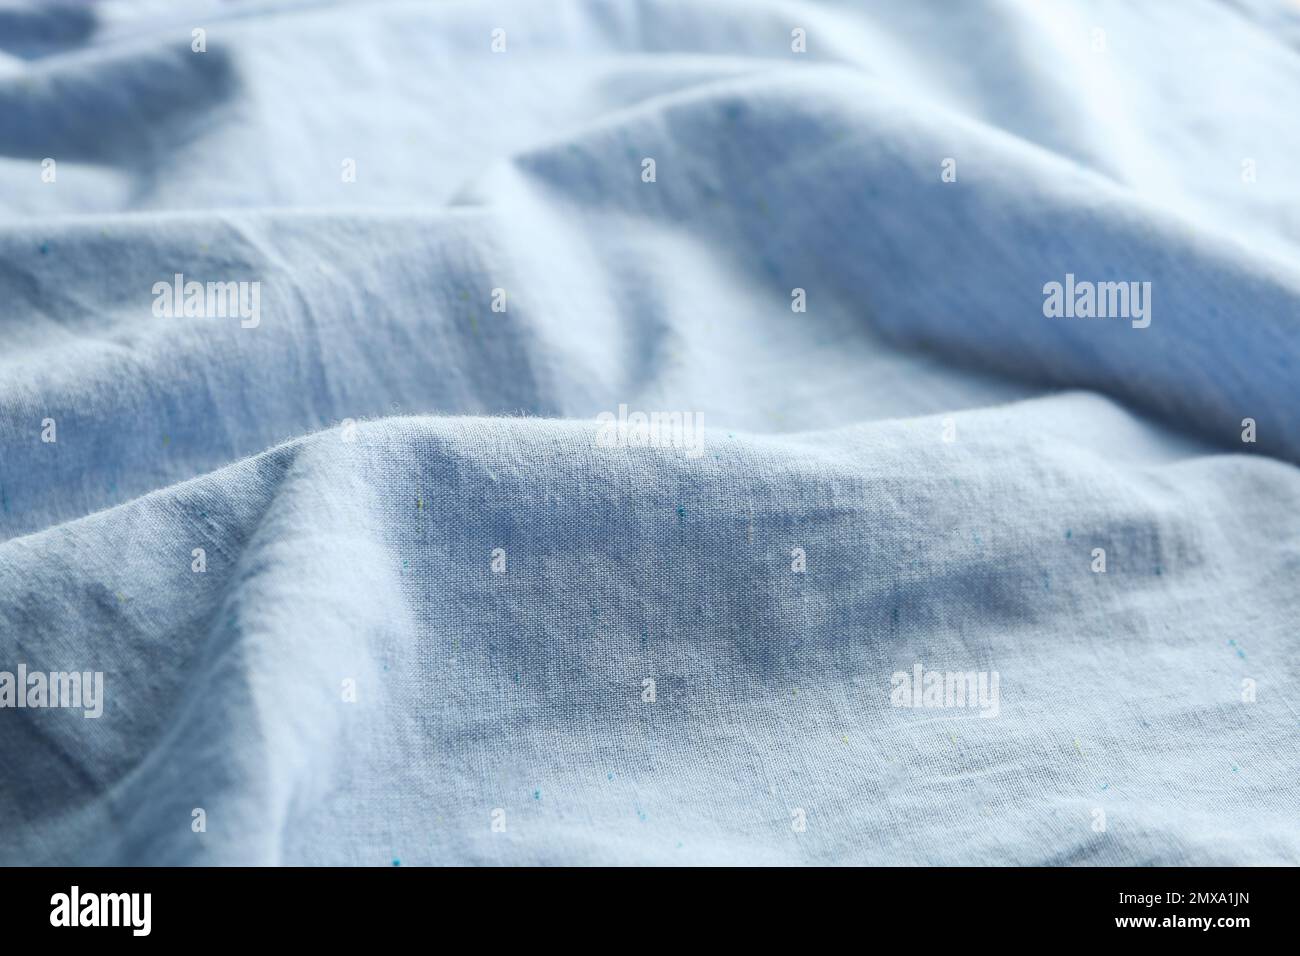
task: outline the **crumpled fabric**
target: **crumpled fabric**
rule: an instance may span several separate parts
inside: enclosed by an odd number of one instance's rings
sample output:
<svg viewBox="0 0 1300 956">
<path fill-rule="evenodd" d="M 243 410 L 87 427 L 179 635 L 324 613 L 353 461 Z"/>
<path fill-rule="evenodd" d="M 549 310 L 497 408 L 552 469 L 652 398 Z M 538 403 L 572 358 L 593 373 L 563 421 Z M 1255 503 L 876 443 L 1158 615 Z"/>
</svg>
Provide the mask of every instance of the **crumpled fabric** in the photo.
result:
<svg viewBox="0 0 1300 956">
<path fill-rule="evenodd" d="M 782 2 L 715 0 L 15 4 L 0 11 L 0 864 L 462 864 L 1293 865 L 1300 861 L 1300 181 L 1299 177 L 1300 7 L 1282 2 Z M 1045 284 L 1150 282 L 1149 322 L 1044 315 Z M 3 672 L 102 673 L 104 712 L 4 704 Z M 157 283 L 259 283 L 256 316 L 159 314 Z M 694 416 L 697 443 L 602 441 L 602 421 L 621 411 Z M 918 672 L 996 675 L 996 697 L 934 707 L 898 692 Z"/>
</svg>

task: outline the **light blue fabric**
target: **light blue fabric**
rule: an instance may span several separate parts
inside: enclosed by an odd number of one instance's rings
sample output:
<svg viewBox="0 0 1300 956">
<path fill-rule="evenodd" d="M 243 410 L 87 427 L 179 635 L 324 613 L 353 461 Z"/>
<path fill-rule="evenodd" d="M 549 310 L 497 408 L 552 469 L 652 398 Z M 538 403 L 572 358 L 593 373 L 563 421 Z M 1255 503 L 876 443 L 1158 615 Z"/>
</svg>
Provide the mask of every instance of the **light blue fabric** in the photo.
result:
<svg viewBox="0 0 1300 956">
<path fill-rule="evenodd" d="M 898 2 L 167 3 L 0 7 L 0 671 L 103 672 L 103 710 L 0 706 L 0 864 L 314 864 L 1251 864 L 1300 862 L 1300 207 L 1300 10 L 1283 2 Z M 1149 281 L 1150 324 L 1044 315 L 1045 284 Z M 157 314 L 156 282 L 260 282 L 257 320 Z M 702 416 L 703 448 L 603 446 L 597 416 L 620 409 Z M 921 670 L 998 675 L 996 707 L 899 707 L 898 681 Z"/>
</svg>

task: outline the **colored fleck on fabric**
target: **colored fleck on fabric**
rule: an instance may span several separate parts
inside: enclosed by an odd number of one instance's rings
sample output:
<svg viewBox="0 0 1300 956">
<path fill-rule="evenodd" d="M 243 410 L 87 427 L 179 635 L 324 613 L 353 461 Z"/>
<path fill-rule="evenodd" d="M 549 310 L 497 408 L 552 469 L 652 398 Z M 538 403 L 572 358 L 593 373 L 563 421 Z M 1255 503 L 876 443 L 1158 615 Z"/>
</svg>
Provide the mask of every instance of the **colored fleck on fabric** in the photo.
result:
<svg viewBox="0 0 1300 956">
<path fill-rule="evenodd" d="M 0 27 L 0 864 L 1300 864 L 1300 307 L 1300 7 L 1280 2 L 780 2 L 724 0 L 16 4 L 6 0 Z"/>
</svg>

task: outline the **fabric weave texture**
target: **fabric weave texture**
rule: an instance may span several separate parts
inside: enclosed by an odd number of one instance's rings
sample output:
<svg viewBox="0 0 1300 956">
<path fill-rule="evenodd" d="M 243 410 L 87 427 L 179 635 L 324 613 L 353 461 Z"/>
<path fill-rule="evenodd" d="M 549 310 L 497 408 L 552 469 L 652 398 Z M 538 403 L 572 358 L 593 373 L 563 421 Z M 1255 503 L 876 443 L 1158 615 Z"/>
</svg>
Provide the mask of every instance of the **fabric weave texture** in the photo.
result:
<svg viewBox="0 0 1300 956">
<path fill-rule="evenodd" d="M 1300 286 L 1300 7 L 1285 2 L 572 0 L 496 3 L 493 2 L 4 3 L 0 23 L 0 671 L 103 672 L 103 716 L 72 708 L 0 707 L 0 864 L 520 864 L 1247 865 L 1300 863 Z M 1149 281 L 1150 323 L 1044 315 L 1044 284 Z M 922 670 L 997 675 L 997 708 L 898 706 L 895 681 Z M 597 417 L 620 409 L 700 416 L 700 447 L 602 445 Z M 155 284 L 258 282 L 259 315 L 157 315 Z"/>
</svg>

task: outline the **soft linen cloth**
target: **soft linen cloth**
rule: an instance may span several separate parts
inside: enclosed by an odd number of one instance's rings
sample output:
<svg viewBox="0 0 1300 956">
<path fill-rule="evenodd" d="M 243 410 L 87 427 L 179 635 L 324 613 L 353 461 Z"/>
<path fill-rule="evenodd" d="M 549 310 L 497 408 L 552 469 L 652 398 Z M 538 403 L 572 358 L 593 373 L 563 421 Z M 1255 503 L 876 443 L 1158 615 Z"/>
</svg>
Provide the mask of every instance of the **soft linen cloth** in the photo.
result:
<svg viewBox="0 0 1300 956">
<path fill-rule="evenodd" d="M 1296 864 L 1300 859 L 1300 181 L 1300 7 L 1282 2 L 587 2 L 169 3 L 0 6 L 0 671 L 103 673 L 102 716 L 72 708 L 0 706 L 0 864 L 156 864 Z M 1044 286 L 1077 281 L 1150 283 L 1148 319 L 1047 317 Z M 160 314 L 156 283 L 260 283 L 255 314 Z M 597 416 L 623 407 L 701 417 L 702 441 L 608 442 Z M 958 706 L 916 706 L 899 691 L 918 671 L 980 675 L 991 694 Z"/>
</svg>

